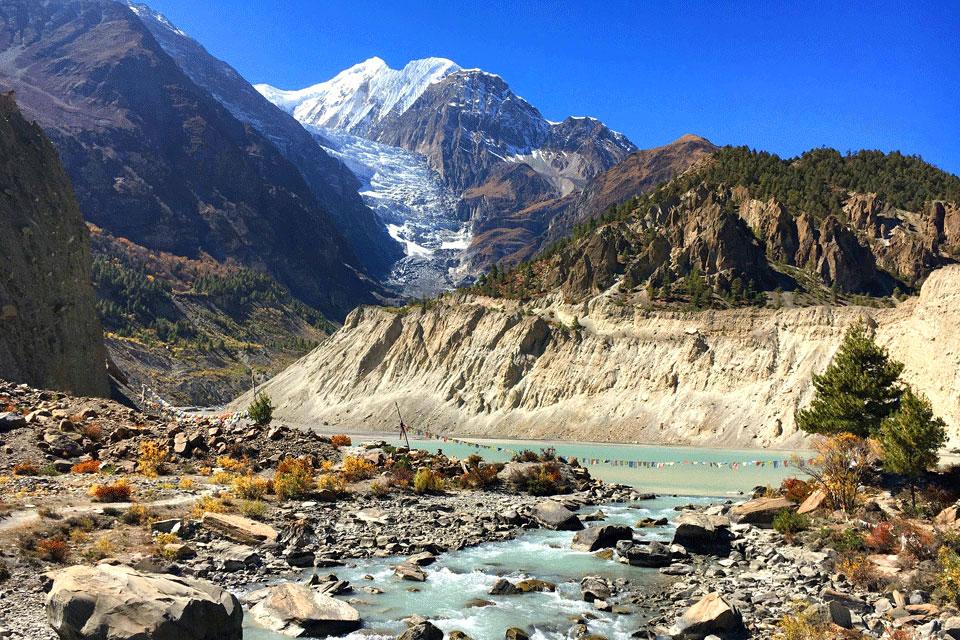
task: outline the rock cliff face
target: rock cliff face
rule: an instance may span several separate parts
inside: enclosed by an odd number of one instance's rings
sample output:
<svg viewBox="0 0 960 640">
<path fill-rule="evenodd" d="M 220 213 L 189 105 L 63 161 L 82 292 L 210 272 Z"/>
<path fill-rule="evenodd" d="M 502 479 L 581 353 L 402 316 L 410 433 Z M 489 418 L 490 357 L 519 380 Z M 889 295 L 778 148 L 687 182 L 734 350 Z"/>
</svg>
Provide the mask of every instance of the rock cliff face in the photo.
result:
<svg viewBox="0 0 960 640">
<path fill-rule="evenodd" d="M 651 311 L 618 305 L 607 295 L 573 307 L 557 302 L 537 308 L 509 301 L 480 298 L 443 299 L 427 311 L 416 309 L 403 314 L 366 306 L 351 313 L 340 332 L 265 385 L 280 418 L 309 425 L 325 421 L 346 429 L 392 429 L 395 425 L 394 401 L 398 402 L 409 425 L 436 431 L 488 436 L 675 443 L 752 447 L 801 445 L 804 436 L 795 427 L 793 412 L 812 397 L 811 376 L 825 369 L 849 324 L 865 317 L 876 323 L 878 339 L 906 364 L 905 379 L 930 397 L 937 412 L 947 420 L 954 444 L 960 435 L 960 266 L 951 266 L 932 272 L 918 296 L 891 309 L 822 306 L 779 310 L 753 308 L 698 312 Z"/>
<path fill-rule="evenodd" d="M 0 378 L 92 396 L 104 396 L 109 394 L 103 338 L 90 279 L 91 261 L 87 231 L 69 181 L 64 172 L 55 148 L 38 127 L 27 122 L 18 111 L 13 94 L 0 96 L 0 268 Z"/>
</svg>

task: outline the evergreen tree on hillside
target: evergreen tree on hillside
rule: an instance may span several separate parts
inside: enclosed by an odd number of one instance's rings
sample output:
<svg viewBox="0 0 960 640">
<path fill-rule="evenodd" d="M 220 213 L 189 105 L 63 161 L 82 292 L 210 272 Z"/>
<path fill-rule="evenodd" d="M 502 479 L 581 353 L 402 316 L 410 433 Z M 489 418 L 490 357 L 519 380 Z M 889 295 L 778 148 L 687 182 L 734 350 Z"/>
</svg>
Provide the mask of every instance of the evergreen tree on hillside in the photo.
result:
<svg viewBox="0 0 960 640">
<path fill-rule="evenodd" d="M 877 435 L 884 420 L 897 410 L 903 390 L 897 382 L 904 365 L 889 358 L 885 349 L 876 344 L 872 334 L 862 322 L 858 322 L 847 331 L 839 350 L 824 373 L 813 377 L 815 396 L 808 408 L 798 411 L 796 417 L 798 426 L 805 432 L 830 435 L 841 433 L 849 433 L 865 438 Z"/>
<path fill-rule="evenodd" d="M 926 471 L 935 467 L 939 460 L 938 452 L 946 443 L 947 439 L 944 421 L 933 414 L 932 406 L 927 398 L 907 388 L 901 397 L 899 409 L 882 423 L 879 433 L 879 439 L 882 447 L 884 465 L 887 470 L 907 477 L 910 485 L 912 507 L 916 510 L 916 499 L 915 490 L 917 481 Z"/>
</svg>

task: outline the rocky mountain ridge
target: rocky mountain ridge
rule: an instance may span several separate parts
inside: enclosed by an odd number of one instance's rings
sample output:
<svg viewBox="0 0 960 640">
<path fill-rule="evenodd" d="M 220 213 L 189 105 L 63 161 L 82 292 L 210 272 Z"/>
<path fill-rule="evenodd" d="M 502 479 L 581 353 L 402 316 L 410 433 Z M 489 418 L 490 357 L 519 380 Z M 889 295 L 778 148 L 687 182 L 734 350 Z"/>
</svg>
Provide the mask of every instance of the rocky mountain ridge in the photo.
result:
<svg viewBox="0 0 960 640">
<path fill-rule="evenodd" d="M 811 398 L 811 377 L 825 368 L 850 324 L 865 317 L 876 326 L 878 340 L 906 365 L 905 379 L 932 399 L 935 411 L 947 421 L 952 442 L 960 441 L 960 344 L 957 330 L 960 288 L 960 266 L 947 266 L 931 273 L 918 296 L 891 308 L 818 306 L 786 309 L 745 309 L 692 312 L 648 309 L 624 305 L 604 294 L 579 304 L 565 304 L 557 297 L 527 304 L 510 300 L 450 295 L 425 308 L 415 306 L 403 312 L 364 306 L 351 314 L 342 328 L 327 341 L 265 385 L 282 419 L 307 425 L 323 421 L 345 430 L 392 429 L 395 425 L 394 401 L 398 403 L 408 424 L 433 431 L 462 435 L 747 447 L 796 447 L 805 440 L 793 422 L 794 411 Z M 242 396 L 234 406 L 243 407 L 250 399 Z"/>
</svg>

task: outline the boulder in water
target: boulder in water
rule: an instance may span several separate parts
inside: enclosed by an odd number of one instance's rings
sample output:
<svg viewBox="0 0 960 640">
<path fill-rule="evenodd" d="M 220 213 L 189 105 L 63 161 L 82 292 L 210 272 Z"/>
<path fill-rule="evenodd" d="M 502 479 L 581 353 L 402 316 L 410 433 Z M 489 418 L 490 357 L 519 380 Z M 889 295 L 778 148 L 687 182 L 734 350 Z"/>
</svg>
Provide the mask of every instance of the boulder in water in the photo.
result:
<svg viewBox="0 0 960 640">
<path fill-rule="evenodd" d="M 590 526 L 576 533 L 570 547 L 575 550 L 592 551 L 615 546 L 619 540 L 631 540 L 633 536 L 633 531 L 629 526 L 614 525 Z"/>
<path fill-rule="evenodd" d="M 546 500 L 537 504 L 534 508 L 532 516 L 541 527 L 554 530 L 575 531 L 583 530 L 584 526 L 577 516 L 577 515 L 559 503 L 553 500 Z"/>
</svg>

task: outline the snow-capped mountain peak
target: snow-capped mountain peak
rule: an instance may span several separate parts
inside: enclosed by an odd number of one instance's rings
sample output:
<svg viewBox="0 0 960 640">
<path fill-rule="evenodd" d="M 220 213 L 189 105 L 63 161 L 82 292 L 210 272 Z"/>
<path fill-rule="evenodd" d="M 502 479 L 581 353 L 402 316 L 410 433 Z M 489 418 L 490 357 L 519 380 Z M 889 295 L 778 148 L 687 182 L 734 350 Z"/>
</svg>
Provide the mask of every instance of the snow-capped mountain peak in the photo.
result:
<svg viewBox="0 0 960 640">
<path fill-rule="evenodd" d="M 283 90 L 264 84 L 255 86 L 271 102 L 291 113 L 304 124 L 348 131 L 361 134 L 391 113 L 400 114 L 407 110 L 431 84 L 461 68 L 449 59 L 435 57 L 411 61 L 400 70 L 392 69 L 380 57 L 373 57 L 340 72 L 330 80 L 299 90 Z"/>
</svg>

